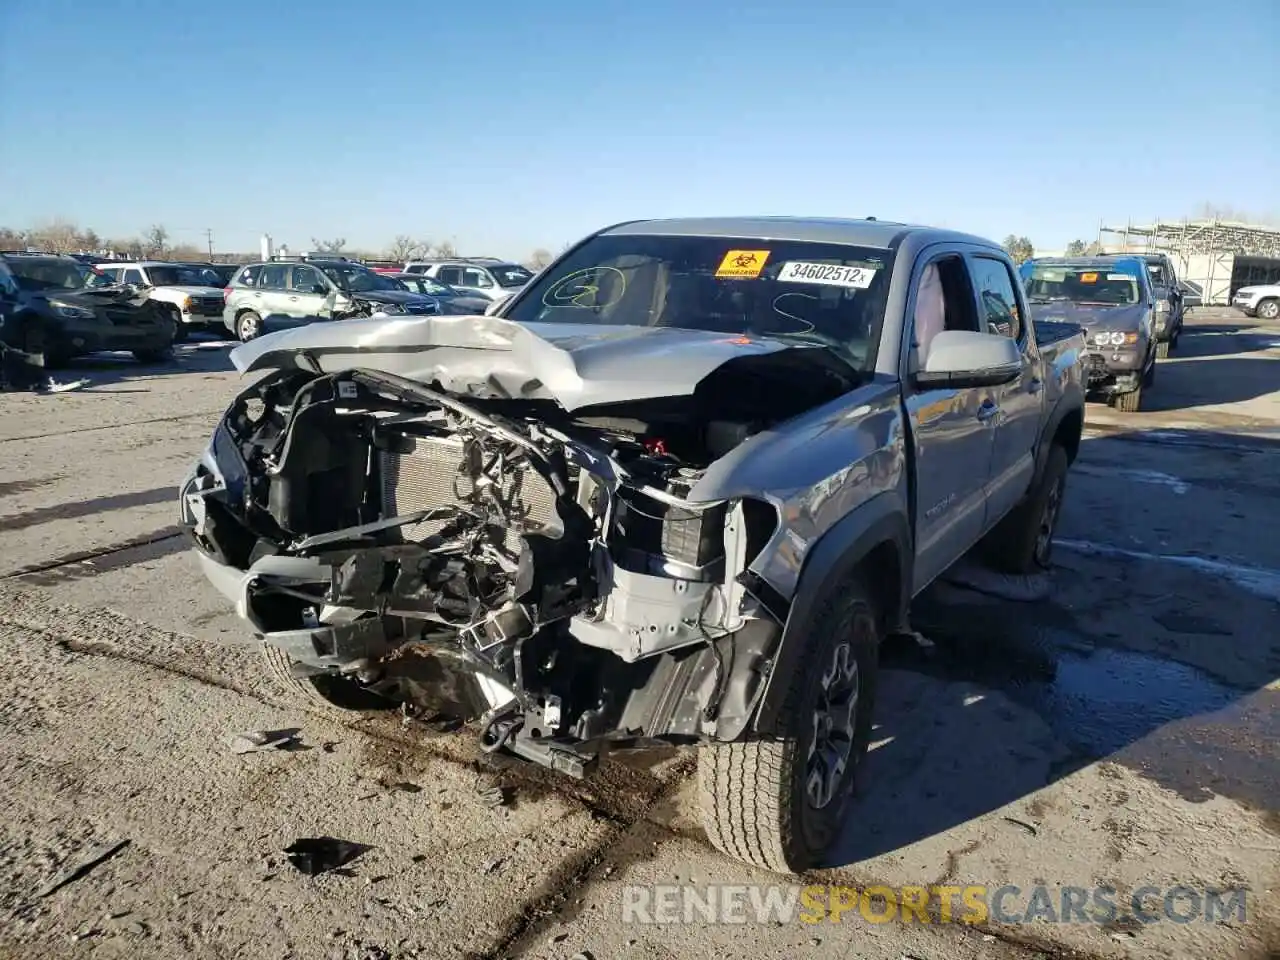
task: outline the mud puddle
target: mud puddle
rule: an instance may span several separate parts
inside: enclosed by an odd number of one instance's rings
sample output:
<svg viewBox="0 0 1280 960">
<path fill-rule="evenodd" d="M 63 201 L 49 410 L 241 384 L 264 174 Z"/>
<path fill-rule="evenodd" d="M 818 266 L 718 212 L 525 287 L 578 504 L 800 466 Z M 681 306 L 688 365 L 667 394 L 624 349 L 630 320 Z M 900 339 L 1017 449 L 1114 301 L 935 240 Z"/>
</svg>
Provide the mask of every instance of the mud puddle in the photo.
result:
<svg viewBox="0 0 1280 960">
<path fill-rule="evenodd" d="M 946 679 L 971 681 L 996 690 L 1040 715 L 1075 758 L 1087 762 L 1112 754 L 1172 721 L 1216 711 L 1241 698 L 1245 692 L 1224 684 L 1196 668 L 1170 660 L 1119 648 L 1077 629 L 1072 615 L 1051 604 L 1028 604 L 981 600 L 971 604 L 926 602 L 913 613 L 913 625 L 936 645 L 926 650 L 906 643 L 886 650 L 884 666 L 900 665 Z"/>
</svg>

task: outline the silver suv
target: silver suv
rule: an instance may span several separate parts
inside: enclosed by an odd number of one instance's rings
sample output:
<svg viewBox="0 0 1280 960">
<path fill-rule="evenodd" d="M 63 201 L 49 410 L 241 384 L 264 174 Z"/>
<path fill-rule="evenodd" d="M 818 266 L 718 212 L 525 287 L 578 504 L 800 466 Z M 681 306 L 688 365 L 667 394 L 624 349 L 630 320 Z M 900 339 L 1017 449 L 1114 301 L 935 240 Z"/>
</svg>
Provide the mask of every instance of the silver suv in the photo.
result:
<svg viewBox="0 0 1280 960">
<path fill-rule="evenodd" d="M 477 258 L 454 258 L 434 260 L 412 261 L 405 265 L 404 272 L 424 275 L 465 292 L 483 296 L 492 301 L 503 299 L 519 291 L 533 278 L 533 273 L 521 265 L 496 258 L 481 257 Z"/>
<path fill-rule="evenodd" d="M 440 313 L 440 304 L 435 298 L 412 292 L 397 280 L 381 275 L 358 262 L 339 257 L 308 257 L 280 259 L 246 265 L 233 278 L 227 290 L 223 318 L 225 327 L 242 341 L 251 340 L 267 332 L 320 320 L 342 319 L 379 313 L 431 315 Z"/>
</svg>

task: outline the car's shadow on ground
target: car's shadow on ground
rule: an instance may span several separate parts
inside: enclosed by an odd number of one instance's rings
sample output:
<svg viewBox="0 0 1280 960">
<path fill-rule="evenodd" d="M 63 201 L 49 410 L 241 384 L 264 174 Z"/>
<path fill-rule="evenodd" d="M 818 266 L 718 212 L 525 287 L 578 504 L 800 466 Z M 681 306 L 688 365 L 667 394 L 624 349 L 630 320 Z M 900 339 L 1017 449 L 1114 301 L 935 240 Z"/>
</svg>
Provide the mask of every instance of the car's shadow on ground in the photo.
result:
<svg viewBox="0 0 1280 960">
<path fill-rule="evenodd" d="M 1084 555 L 1059 547 L 1050 599 L 1036 602 L 1011 601 L 943 582 L 931 588 L 913 604 L 912 626 L 933 645 L 894 639 L 882 651 L 876 727 L 862 773 L 864 786 L 847 815 L 847 828 L 829 866 L 853 864 L 891 853 L 1013 804 L 1088 764 L 1108 757 L 1194 802 L 1221 794 L 1266 811 L 1275 808 L 1280 792 L 1280 768 L 1257 748 L 1280 737 L 1279 694 L 1263 690 L 1280 672 L 1280 638 L 1266 628 L 1280 603 L 1280 573 L 1259 594 L 1196 567 L 1130 557 Z M 1211 664 L 1224 643 L 1258 645 L 1251 667 L 1231 686 L 1192 664 Z M 1280 466 L 1280 442 L 1259 440 L 1274 456 Z"/>
<path fill-rule="evenodd" d="M 73 358 L 49 372 L 54 381 L 62 383 L 84 380 L 89 381 L 81 390 L 119 393 L 133 391 L 143 392 L 147 390 L 146 381 L 152 378 L 182 374 L 217 374 L 233 371 L 229 353 L 235 342 L 210 334 L 198 333 L 175 345 L 172 358 L 161 362 L 149 363 L 140 362 L 130 353 L 122 351 L 101 352 Z"/>
<path fill-rule="evenodd" d="M 1189 357 L 1172 362 L 1158 361 L 1155 384 L 1143 393 L 1142 411 L 1163 412 L 1245 402 L 1280 391 L 1280 357 L 1261 355 L 1247 356 L 1223 356 Z"/>
</svg>

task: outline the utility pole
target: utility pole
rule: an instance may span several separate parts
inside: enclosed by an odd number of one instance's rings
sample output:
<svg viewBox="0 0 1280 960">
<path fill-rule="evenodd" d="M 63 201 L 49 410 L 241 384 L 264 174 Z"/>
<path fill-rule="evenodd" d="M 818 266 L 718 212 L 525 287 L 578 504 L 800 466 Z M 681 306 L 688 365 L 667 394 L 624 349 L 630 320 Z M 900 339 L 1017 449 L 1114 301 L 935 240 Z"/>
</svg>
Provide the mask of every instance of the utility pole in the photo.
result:
<svg viewBox="0 0 1280 960">
<path fill-rule="evenodd" d="M 213 258 L 213 247 L 212 232 L 211 228 L 206 228 L 205 232 L 207 239 L 208 249 L 210 260 Z"/>
</svg>

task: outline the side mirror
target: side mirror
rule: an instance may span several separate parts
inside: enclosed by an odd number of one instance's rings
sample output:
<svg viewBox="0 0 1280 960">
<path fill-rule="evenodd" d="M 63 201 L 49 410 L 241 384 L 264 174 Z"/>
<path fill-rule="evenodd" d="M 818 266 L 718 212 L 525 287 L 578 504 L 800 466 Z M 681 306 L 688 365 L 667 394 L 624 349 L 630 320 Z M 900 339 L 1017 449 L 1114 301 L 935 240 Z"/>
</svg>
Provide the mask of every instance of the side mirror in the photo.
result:
<svg viewBox="0 0 1280 960">
<path fill-rule="evenodd" d="M 930 344 L 924 368 L 914 376 L 917 386 L 933 388 L 963 388 L 997 386 L 1009 383 L 1022 374 L 1023 359 L 1017 344 L 1010 338 L 996 334 L 967 331 L 944 331 L 935 335 Z"/>
<path fill-rule="evenodd" d="M 328 293 L 328 290 L 325 285 L 316 283 L 311 286 L 310 291 L 313 294 L 320 295 L 324 295 Z"/>
</svg>

